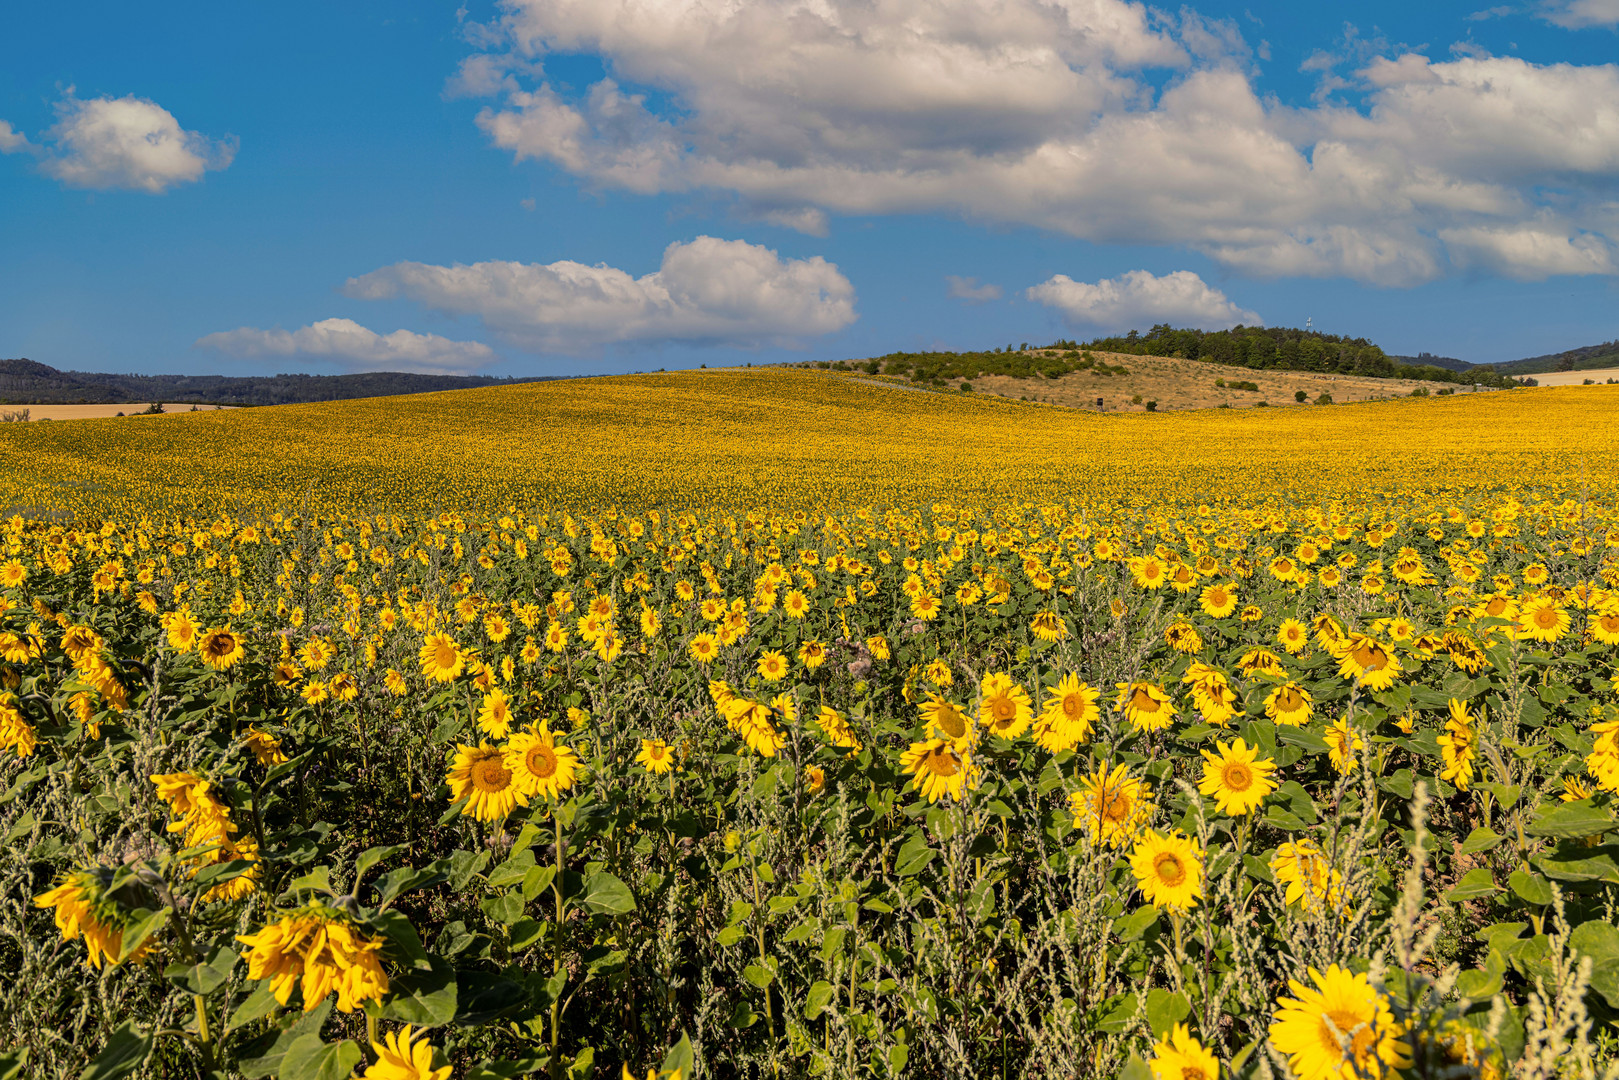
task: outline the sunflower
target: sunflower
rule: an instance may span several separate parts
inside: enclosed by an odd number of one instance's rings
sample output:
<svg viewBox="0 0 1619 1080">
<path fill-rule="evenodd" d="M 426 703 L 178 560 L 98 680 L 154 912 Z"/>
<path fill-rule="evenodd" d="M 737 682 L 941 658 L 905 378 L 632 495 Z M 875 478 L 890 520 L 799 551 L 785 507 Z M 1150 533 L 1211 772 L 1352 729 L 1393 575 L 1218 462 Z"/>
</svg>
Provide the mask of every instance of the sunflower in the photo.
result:
<svg viewBox="0 0 1619 1080">
<path fill-rule="evenodd" d="M 1122 712 L 1137 731 L 1145 733 L 1170 727 L 1175 715 L 1175 710 L 1162 688 L 1146 682 L 1116 684 L 1119 693 L 1114 702 L 1114 708 Z"/>
<path fill-rule="evenodd" d="M 1215 584 L 1207 587 L 1200 594 L 1200 605 L 1205 614 L 1214 619 L 1223 619 L 1229 617 L 1238 606 L 1237 591 L 1229 584 Z"/>
<path fill-rule="evenodd" d="M 568 632 L 562 624 L 557 622 L 549 622 L 545 638 L 545 648 L 552 653 L 560 653 L 564 651 L 568 642 Z"/>
<path fill-rule="evenodd" d="M 901 767 L 912 776 L 915 787 L 933 804 L 946 795 L 959 802 L 966 788 L 977 788 L 976 770 L 971 761 L 970 750 L 954 742 L 943 739 L 932 739 L 913 743 L 901 757 Z"/>
<path fill-rule="evenodd" d="M 1589 620 L 1589 629 L 1591 636 L 1597 641 L 1608 646 L 1619 645 L 1619 610 L 1608 610 L 1599 615 L 1592 616 Z"/>
<path fill-rule="evenodd" d="M 477 718 L 477 724 L 484 734 L 496 740 L 505 739 L 509 734 L 514 720 L 508 696 L 502 690 L 494 689 L 483 698 L 481 708 Z"/>
<path fill-rule="evenodd" d="M 1065 620 L 1054 612 L 1047 611 L 1038 613 L 1032 619 L 1030 625 L 1031 632 L 1042 641 L 1053 642 L 1068 637 L 1068 628 Z"/>
<path fill-rule="evenodd" d="M 419 651 L 419 659 L 423 674 L 434 681 L 443 683 L 452 682 L 465 671 L 466 658 L 455 640 L 445 633 L 437 633 L 427 636 Z"/>
<path fill-rule="evenodd" d="M 667 774 L 674 769 L 674 757 L 672 748 L 662 739 L 643 739 L 640 751 L 634 760 L 648 772 L 657 775 Z"/>
<path fill-rule="evenodd" d="M 104 960 L 119 964 L 124 932 L 128 919 L 106 892 L 108 871 L 100 869 L 70 873 L 54 888 L 33 898 L 39 908 L 54 908 L 54 919 L 64 941 L 71 941 L 83 936 L 88 953 L 87 962 L 93 967 L 100 969 Z M 145 943 L 128 960 L 143 959 L 150 949 L 150 943 Z"/>
<path fill-rule="evenodd" d="M 1438 738 L 1444 766 L 1439 778 L 1452 781 L 1459 791 L 1467 791 L 1473 776 L 1477 745 L 1476 720 L 1469 712 L 1465 702 L 1452 698 L 1449 702 L 1450 717 L 1445 726 L 1446 734 Z"/>
<path fill-rule="evenodd" d="M 1028 728 L 1033 719 L 1032 703 L 1029 694 L 1006 674 L 993 673 L 985 676 L 981 684 L 981 699 L 979 709 L 979 720 L 987 730 L 1004 738 L 1015 738 Z"/>
<path fill-rule="evenodd" d="M 813 764 L 805 766 L 804 771 L 805 784 L 812 796 L 820 796 L 826 789 L 826 775 L 824 769 Z"/>
<path fill-rule="evenodd" d="M 180 609 L 166 616 L 164 626 L 169 645 L 177 651 L 182 653 L 189 652 L 195 644 L 201 628 L 194 620 L 187 606 L 182 605 Z"/>
<path fill-rule="evenodd" d="M 1057 685 L 1047 689 L 1048 698 L 1035 727 L 1035 739 L 1041 747 L 1053 753 L 1074 749 L 1088 741 L 1100 714 L 1096 703 L 1100 696 L 1098 691 L 1079 681 L 1077 674 L 1069 673 L 1062 678 Z"/>
<path fill-rule="evenodd" d="M 699 633 L 690 641 L 689 650 L 691 655 L 697 662 L 706 666 L 714 661 L 718 657 L 719 647 L 715 634 L 707 633 Z"/>
<path fill-rule="evenodd" d="M 1127 765 L 1119 764 L 1109 772 L 1104 764 L 1081 780 L 1082 789 L 1069 795 L 1069 805 L 1074 814 L 1074 828 L 1085 828 L 1092 843 L 1103 843 L 1112 848 L 1119 848 L 1131 844 L 1152 813 L 1151 793 L 1140 780 L 1127 776 Z"/>
<path fill-rule="evenodd" d="M 269 734 L 250 725 L 244 739 L 244 743 L 251 751 L 260 765 L 268 767 L 284 763 L 289 760 L 287 756 L 281 749 L 279 741 Z"/>
<path fill-rule="evenodd" d="M 1219 1080 L 1219 1063 L 1217 1058 L 1190 1035 L 1187 1024 L 1177 1024 L 1154 1047 L 1154 1057 L 1149 1063 L 1154 1080 Z"/>
<path fill-rule="evenodd" d="M 14 558 L 0 565 L 0 585 L 12 588 L 22 585 L 28 577 L 28 569 L 24 564 Z"/>
<path fill-rule="evenodd" d="M 1245 676 L 1261 675 L 1285 678 L 1287 673 L 1279 658 L 1269 650 L 1261 647 L 1252 649 L 1244 653 L 1238 660 L 1236 665 L 1239 671 Z"/>
<path fill-rule="evenodd" d="M 594 650 L 599 659 L 606 664 L 614 661 L 621 655 L 623 648 L 623 639 L 614 624 L 608 623 L 602 627 L 594 642 Z"/>
<path fill-rule="evenodd" d="M 888 661 L 892 655 L 886 638 L 881 635 L 875 635 L 867 638 L 865 643 L 868 650 L 877 661 Z"/>
<path fill-rule="evenodd" d="M 1311 911 L 1317 909 L 1323 900 L 1341 908 L 1342 900 L 1342 874 L 1332 867 L 1318 847 L 1308 838 L 1281 844 L 1269 862 L 1269 867 L 1279 883 L 1284 887 L 1284 903 L 1289 905 L 1300 904 Z"/>
<path fill-rule="evenodd" d="M 942 605 L 939 598 L 923 590 L 911 599 L 910 608 L 911 614 L 917 618 L 930 621 L 936 618 L 942 609 Z"/>
<path fill-rule="evenodd" d="M 924 721 L 941 736 L 959 745 L 966 745 L 972 741 L 975 731 L 975 724 L 968 715 L 951 703 L 931 693 L 929 699 L 919 706 Z"/>
<path fill-rule="evenodd" d="M 198 646 L 199 655 L 205 662 L 218 671 L 224 671 L 235 665 L 246 654 L 240 635 L 227 627 L 212 627 L 204 633 Z"/>
<path fill-rule="evenodd" d="M 811 606 L 807 597 L 801 590 L 793 589 L 787 593 L 782 602 L 782 609 L 790 618 L 801 619 L 807 616 Z"/>
<path fill-rule="evenodd" d="M 862 748 L 862 744 L 845 718 L 839 713 L 828 706 L 822 705 L 816 718 L 817 725 L 835 746 L 857 752 Z"/>
<path fill-rule="evenodd" d="M 1289 680 L 1271 691 L 1264 702 L 1266 715 L 1277 725 L 1292 726 L 1304 726 L 1312 716 L 1313 699 L 1308 690 L 1293 680 Z"/>
<path fill-rule="evenodd" d="M 1176 830 L 1163 836 L 1150 829 L 1134 844 L 1129 860 L 1131 868 L 1143 896 L 1156 908 L 1168 907 L 1174 910 L 1185 911 L 1195 906 L 1202 896 L 1202 856 L 1195 843 Z"/>
<path fill-rule="evenodd" d="M 1548 598 L 1541 598 L 1530 602 L 1518 614 L 1518 635 L 1538 642 L 1551 643 L 1560 639 L 1569 630 L 1571 619 L 1567 612 L 1554 601 Z"/>
<path fill-rule="evenodd" d="M 774 650 L 765 650 L 760 656 L 756 665 L 759 676 L 767 682 L 775 682 L 780 680 L 788 673 L 788 662 L 783 654 Z"/>
<path fill-rule="evenodd" d="M 1201 637 L 1193 626 L 1182 619 L 1166 628 L 1164 635 L 1166 643 L 1175 651 L 1190 655 L 1200 651 L 1203 643 Z"/>
<path fill-rule="evenodd" d="M 1411 1045 L 1399 1040 L 1402 1033 L 1387 1001 L 1367 979 L 1332 964 L 1324 975 L 1312 967 L 1308 969 L 1314 988 L 1289 979 L 1293 997 L 1280 999 L 1269 1029 L 1270 1043 L 1289 1058 L 1290 1069 L 1302 1080 L 1337 1080 L 1341 1077 L 1382 1077 L 1412 1066 Z"/>
<path fill-rule="evenodd" d="M 1248 604 L 1244 606 L 1238 614 L 1239 619 L 1244 622 L 1257 622 L 1263 619 L 1264 615 L 1263 608 L 1257 605 Z"/>
<path fill-rule="evenodd" d="M 1308 631 L 1304 624 L 1295 619 L 1284 619 L 1279 627 L 1277 634 L 1277 641 L 1288 653 L 1296 655 L 1302 652 L 1308 645 Z"/>
<path fill-rule="evenodd" d="M 1357 681 L 1369 690 L 1382 691 L 1393 685 L 1402 670 L 1400 663 L 1391 650 L 1364 634 L 1357 633 L 1351 635 L 1340 647 L 1339 656 L 1340 662 L 1339 669 L 1341 677 Z"/>
<path fill-rule="evenodd" d="M 1205 722 L 1212 725 L 1224 727 L 1239 711 L 1236 707 L 1238 697 L 1224 673 L 1206 664 L 1195 662 L 1190 665 L 1182 680 L 1191 686 L 1194 704 Z"/>
<path fill-rule="evenodd" d="M 1231 816 L 1242 816 L 1259 807 L 1266 796 L 1275 790 L 1278 784 L 1269 775 L 1278 768 L 1272 759 L 1258 757 L 1258 747 L 1248 748 L 1243 739 L 1239 738 L 1229 743 L 1216 743 L 1217 754 L 1204 749 L 1201 753 L 1205 760 L 1202 780 L 1198 788 L 1203 794 L 1213 796 L 1220 811 Z"/>
<path fill-rule="evenodd" d="M 1141 588 L 1154 589 L 1161 588 L 1167 579 L 1166 566 L 1159 560 L 1152 557 L 1131 558 L 1126 564 L 1136 585 Z"/>
<path fill-rule="evenodd" d="M 451 802 L 463 803 L 462 812 L 484 821 L 494 821 L 507 816 L 519 805 L 527 806 L 527 796 L 517 789 L 512 771 L 505 763 L 503 748 L 483 743 L 476 747 L 459 744 L 454 762 L 447 776 Z"/>
<path fill-rule="evenodd" d="M 524 797 L 554 799 L 574 785 L 578 759 L 570 748 L 557 745 L 546 723 L 542 722 L 538 728 L 513 736 L 504 749 L 504 763 L 518 792 Z"/>
<path fill-rule="evenodd" d="M 826 647 L 816 640 L 805 641 L 797 653 L 798 658 L 807 670 L 815 670 L 824 664 L 827 657 Z"/>
<path fill-rule="evenodd" d="M 1359 734 L 1349 727 L 1345 720 L 1337 719 L 1325 729 L 1323 735 L 1329 747 L 1329 758 L 1334 767 L 1341 773 L 1346 773 L 1353 767 L 1356 761 L 1355 755 L 1365 747 Z"/>
<path fill-rule="evenodd" d="M 414 1037 L 412 1025 L 406 1024 L 398 1032 L 386 1034 L 382 1043 L 375 1042 L 371 1044 L 377 1060 L 366 1069 L 362 1080 L 448 1080 L 453 1068 L 447 1065 L 437 1069 L 433 1067 L 435 1048 L 424 1037 L 413 1042 Z"/>
<path fill-rule="evenodd" d="M 238 936 L 237 940 L 247 945 L 248 979 L 270 981 L 272 995 L 283 1006 L 287 1004 L 294 989 L 301 989 L 305 1013 L 314 1010 L 335 988 L 339 1012 L 351 1013 L 370 1000 L 379 1000 L 388 993 L 389 981 L 379 962 L 383 942 L 358 932 L 343 912 L 317 901 L 303 908 L 283 913 L 277 921 L 252 934 Z"/>
</svg>

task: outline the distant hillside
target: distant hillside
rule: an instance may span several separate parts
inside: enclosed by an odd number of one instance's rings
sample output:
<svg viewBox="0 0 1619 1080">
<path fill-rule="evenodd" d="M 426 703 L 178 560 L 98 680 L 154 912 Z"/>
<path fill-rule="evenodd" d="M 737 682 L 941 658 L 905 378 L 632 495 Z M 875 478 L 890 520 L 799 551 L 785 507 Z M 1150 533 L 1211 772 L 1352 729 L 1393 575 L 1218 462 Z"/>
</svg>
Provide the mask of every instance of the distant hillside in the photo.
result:
<svg viewBox="0 0 1619 1080">
<path fill-rule="evenodd" d="M 380 372 L 334 375 L 283 374 L 261 377 L 240 377 L 201 375 L 149 375 L 66 372 L 26 359 L 0 359 L 0 404 L 136 403 L 141 402 L 191 403 L 243 406 L 262 406 L 388 396 L 542 381 L 545 377 L 509 378 Z"/>
<path fill-rule="evenodd" d="M 1426 366 L 1437 367 L 1456 372 L 1466 372 L 1474 369 L 1475 365 L 1469 362 L 1454 358 L 1437 356 L 1423 351 L 1416 356 L 1390 355 L 1390 358 L 1398 363 L 1413 367 Z"/>
<path fill-rule="evenodd" d="M 1564 351 L 1495 365 L 1495 370 L 1506 375 L 1518 376 L 1565 371 L 1577 371 L 1619 367 L 1619 340 Z"/>
</svg>

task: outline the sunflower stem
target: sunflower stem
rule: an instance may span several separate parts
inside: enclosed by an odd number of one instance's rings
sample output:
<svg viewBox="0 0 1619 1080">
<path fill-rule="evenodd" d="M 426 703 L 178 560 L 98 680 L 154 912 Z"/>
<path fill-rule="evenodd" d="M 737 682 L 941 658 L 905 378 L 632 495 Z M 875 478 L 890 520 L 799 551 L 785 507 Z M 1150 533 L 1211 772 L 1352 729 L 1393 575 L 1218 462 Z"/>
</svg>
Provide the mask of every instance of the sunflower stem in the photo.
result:
<svg viewBox="0 0 1619 1080">
<path fill-rule="evenodd" d="M 562 821 L 553 802 L 552 813 L 555 829 L 555 874 L 552 885 L 555 902 L 555 922 L 553 940 L 553 982 L 563 968 L 564 922 L 565 912 L 562 888 L 564 873 L 564 842 Z M 559 1052 L 561 995 L 558 987 L 552 998 L 550 1010 L 550 1038 L 549 1071 L 554 1080 L 559 1080 L 562 1074 Z"/>
</svg>

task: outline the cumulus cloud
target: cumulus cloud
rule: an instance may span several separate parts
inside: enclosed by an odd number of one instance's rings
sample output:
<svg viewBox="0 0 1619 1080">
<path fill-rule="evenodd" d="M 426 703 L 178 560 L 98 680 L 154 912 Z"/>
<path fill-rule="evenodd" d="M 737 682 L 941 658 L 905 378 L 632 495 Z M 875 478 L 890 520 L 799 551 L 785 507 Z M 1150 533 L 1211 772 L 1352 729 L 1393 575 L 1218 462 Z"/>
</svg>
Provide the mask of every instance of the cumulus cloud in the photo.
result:
<svg viewBox="0 0 1619 1080">
<path fill-rule="evenodd" d="M 950 298 L 963 300 L 968 303 L 982 303 L 1000 299 L 1003 294 L 1001 287 L 993 284 L 979 285 L 976 278 L 947 275 L 945 279 L 947 286 L 947 293 Z"/>
<path fill-rule="evenodd" d="M 782 260 L 775 251 L 759 245 L 700 236 L 690 242 L 669 244 L 658 270 L 637 278 L 618 268 L 563 260 L 546 265 L 496 261 L 446 267 L 405 261 L 347 281 L 344 292 L 353 298 L 374 299 L 405 297 L 441 313 L 476 316 L 496 334 L 522 348 L 543 351 L 577 351 L 613 343 L 681 341 L 749 346 L 765 343 L 788 344 L 799 338 L 835 332 L 855 321 L 855 289 L 836 266 L 820 257 Z"/>
<path fill-rule="evenodd" d="M 1238 307 L 1220 291 L 1207 285 L 1195 272 L 1182 270 L 1159 276 L 1143 269 L 1091 283 L 1076 281 L 1061 273 L 1026 291 L 1027 298 L 1057 309 L 1068 323 L 1119 331 L 1165 322 L 1176 326 L 1215 330 L 1239 324 L 1264 325 L 1258 314 Z"/>
<path fill-rule="evenodd" d="M 1477 54 L 1436 61 L 1416 54 L 1358 60 L 1313 107 L 1289 108 L 1258 96 L 1237 26 L 1184 12 L 1172 17 L 1127 0 L 1004 0 L 974 5 L 925 0 L 549 0 L 502 0 L 503 17 L 484 31 L 529 63 L 555 52 L 602 55 L 610 75 L 578 94 L 532 79 L 481 111 L 477 121 L 492 143 L 518 158 L 551 162 L 594 188 L 644 193 L 714 191 L 732 194 L 748 216 L 824 232 L 827 214 L 943 212 L 990 223 L 1034 226 L 1098 242 L 1187 245 L 1229 266 L 1260 275 L 1344 275 L 1384 285 L 1412 284 L 1479 264 L 1477 244 L 1452 247 L 1445 237 L 1530 229 L 1605 249 L 1615 235 L 1605 188 L 1619 175 L 1619 66 L 1548 65 Z M 1502 256 L 1516 277 L 1598 269 L 1602 260 L 1548 259 L 1526 245 L 1507 245 Z M 1594 11 L 1619 0 L 1563 0 L 1561 11 Z"/>
<path fill-rule="evenodd" d="M 70 187 L 97 189 L 124 188 L 159 195 L 175 185 L 198 181 L 206 171 L 227 168 L 237 148 L 234 139 L 213 140 L 196 132 L 183 130 L 174 116 L 155 102 L 130 96 L 78 100 L 69 89 L 68 97 L 57 106 L 58 121 L 36 146 L 6 123 L 0 120 L 0 154 L 29 149 L 39 156 L 41 170 Z"/>
<path fill-rule="evenodd" d="M 196 342 L 196 346 L 240 357 L 281 357 L 333 361 L 358 370 L 460 373 L 483 367 L 496 359 L 496 353 L 483 343 L 451 340 L 433 334 L 419 334 L 401 329 L 382 336 L 350 319 L 330 318 L 294 331 L 244 328 L 207 335 Z"/>
<path fill-rule="evenodd" d="M 1541 16 L 1554 24 L 1570 29 L 1579 29 L 1593 27 L 1611 27 L 1619 25 L 1619 0 L 1550 0 L 1542 5 Z"/>
<path fill-rule="evenodd" d="M 30 145 L 26 137 L 21 133 L 17 131 L 6 121 L 0 119 L 0 154 L 8 154 L 27 149 Z"/>
</svg>

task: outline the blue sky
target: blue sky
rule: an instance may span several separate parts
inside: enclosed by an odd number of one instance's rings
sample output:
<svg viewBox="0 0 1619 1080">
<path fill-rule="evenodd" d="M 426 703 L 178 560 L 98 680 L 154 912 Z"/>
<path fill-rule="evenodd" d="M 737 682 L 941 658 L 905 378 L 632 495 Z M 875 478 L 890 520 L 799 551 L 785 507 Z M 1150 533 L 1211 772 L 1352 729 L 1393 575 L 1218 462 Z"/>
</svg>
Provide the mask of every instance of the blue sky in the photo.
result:
<svg viewBox="0 0 1619 1080">
<path fill-rule="evenodd" d="M 1619 71 L 1613 68 L 1619 0 L 1553 0 L 1506 5 L 1221 3 L 1163 10 L 1117 0 L 747 0 L 727 22 L 708 0 L 512 0 L 499 4 L 357 0 L 341 4 L 8 5 L 0 18 L 0 253 L 0 353 L 79 370 L 255 373 L 397 369 L 572 373 L 867 356 L 905 348 L 967 348 L 1095 334 L 1163 321 L 1214 326 L 1248 318 L 1366 336 L 1390 350 L 1495 362 L 1619 337 Z"/>
</svg>

